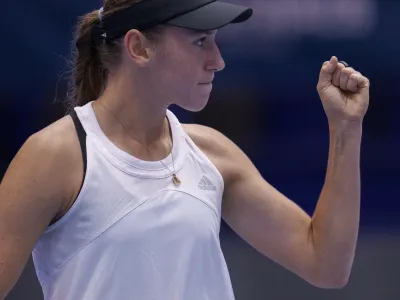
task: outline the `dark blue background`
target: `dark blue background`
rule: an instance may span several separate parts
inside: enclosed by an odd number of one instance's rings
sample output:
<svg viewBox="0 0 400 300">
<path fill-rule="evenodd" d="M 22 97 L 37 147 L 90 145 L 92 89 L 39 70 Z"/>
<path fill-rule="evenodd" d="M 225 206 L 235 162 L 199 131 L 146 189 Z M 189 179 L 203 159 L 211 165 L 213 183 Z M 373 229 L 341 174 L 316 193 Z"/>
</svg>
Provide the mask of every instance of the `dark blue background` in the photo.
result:
<svg viewBox="0 0 400 300">
<path fill-rule="evenodd" d="M 400 5 L 399 1 L 348 0 L 334 1 L 312 0 L 253 1 L 238 0 L 234 2 L 257 6 L 254 18 L 246 24 L 229 26 L 219 32 L 219 41 L 227 66 L 224 72 L 217 75 L 215 87 L 209 104 L 204 111 L 194 114 L 185 112 L 176 107 L 171 108 L 183 121 L 200 123 L 219 129 L 238 144 L 250 157 L 268 181 L 312 214 L 324 181 L 328 151 L 328 134 L 327 121 L 316 91 L 319 70 L 324 61 L 335 55 L 352 65 L 371 80 L 371 104 L 365 120 L 362 150 L 362 193 L 361 234 L 378 231 L 383 235 L 389 233 L 397 238 L 400 221 L 400 209 L 398 189 L 400 182 L 400 129 L 398 116 L 400 105 Z M 73 29 L 77 16 L 100 7 L 100 1 L 49 1 L 5 0 L 0 19 L 1 52 L 0 95 L 0 176 L 28 136 L 64 115 L 64 106 L 60 101 L 65 95 L 67 63 Z M 249 250 L 246 255 L 235 252 L 238 248 L 227 246 L 227 253 L 233 253 L 232 265 L 240 256 L 243 260 L 256 255 Z M 236 238 L 223 226 L 223 243 L 228 246 Z M 317 14 L 306 7 L 319 7 Z M 388 264 L 399 264 L 399 257 Z M 388 240 L 378 242 L 383 246 Z"/>
</svg>

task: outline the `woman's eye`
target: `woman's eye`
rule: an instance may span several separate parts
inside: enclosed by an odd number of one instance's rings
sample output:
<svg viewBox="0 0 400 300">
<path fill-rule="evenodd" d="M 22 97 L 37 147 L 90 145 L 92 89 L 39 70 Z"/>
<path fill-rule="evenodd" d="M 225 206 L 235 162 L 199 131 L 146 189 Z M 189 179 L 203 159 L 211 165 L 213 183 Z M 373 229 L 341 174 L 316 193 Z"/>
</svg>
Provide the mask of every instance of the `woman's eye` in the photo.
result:
<svg viewBox="0 0 400 300">
<path fill-rule="evenodd" d="M 195 42 L 196 45 L 200 47 L 203 47 L 204 45 L 204 43 L 206 39 L 206 37 L 204 37 L 200 39 Z"/>
</svg>

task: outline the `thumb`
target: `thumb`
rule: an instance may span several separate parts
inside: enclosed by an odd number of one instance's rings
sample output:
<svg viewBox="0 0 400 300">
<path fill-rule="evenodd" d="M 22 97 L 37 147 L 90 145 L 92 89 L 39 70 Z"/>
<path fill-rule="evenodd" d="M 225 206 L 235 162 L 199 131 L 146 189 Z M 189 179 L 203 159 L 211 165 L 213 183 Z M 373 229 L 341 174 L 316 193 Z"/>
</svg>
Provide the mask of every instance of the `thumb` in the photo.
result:
<svg viewBox="0 0 400 300">
<path fill-rule="evenodd" d="M 330 60 L 330 61 L 325 62 L 322 67 L 320 72 L 318 85 L 319 89 L 323 89 L 327 87 L 332 84 L 333 75 L 338 66 L 338 60 L 336 56 L 332 56 Z"/>
</svg>

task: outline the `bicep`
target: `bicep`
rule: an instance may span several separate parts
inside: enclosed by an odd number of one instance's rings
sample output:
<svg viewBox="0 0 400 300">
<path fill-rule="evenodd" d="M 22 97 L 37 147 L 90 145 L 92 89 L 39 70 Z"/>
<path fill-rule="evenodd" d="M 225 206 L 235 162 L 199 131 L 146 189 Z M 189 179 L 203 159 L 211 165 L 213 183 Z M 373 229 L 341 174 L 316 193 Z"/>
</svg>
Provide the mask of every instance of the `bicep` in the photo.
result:
<svg viewBox="0 0 400 300">
<path fill-rule="evenodd" d="M 313 246 L 310 232 L 311 228 L 311 218 L 297 205 L 264 180 L 252 163 L 241 151 L 237 150 L 235 154 L 237 165 L 230 172 L 234 174 L 226 186 L 223 202 L 223 218 L 234 231 L 258 251 L 284 267 L 306 279 L 313 265 Z"/>
<path fill-rule="evenodd" d="M 62 200 L 62 189 L 58 189 L 60 176 L 59 163 L 56 158 L 45 145 L 40 145 L 38 139 L 28 139 L 12 161 L 0 185 L 0 279 L 0 296 L 9 292 L 21 273 L 35 244 L 43 232 L 60 209 Z"/>
<path fill-rule="evenodd" d="M 221 173 L 224 179 L 225 184 L 222 208 L 222 217 L 234 231 L 257 250 L 266 256 L 309 281 L 312 279 L 313 269 L 316 265 L 312 238 L 312 227 L 311 218 L 297 205 L 268 183 L 264 179 L 244 152 L 225 136 L 216 130 L 202 126 L 186 126 L 185 128 L 196 143 L 207 155 Z"/>
</svg>

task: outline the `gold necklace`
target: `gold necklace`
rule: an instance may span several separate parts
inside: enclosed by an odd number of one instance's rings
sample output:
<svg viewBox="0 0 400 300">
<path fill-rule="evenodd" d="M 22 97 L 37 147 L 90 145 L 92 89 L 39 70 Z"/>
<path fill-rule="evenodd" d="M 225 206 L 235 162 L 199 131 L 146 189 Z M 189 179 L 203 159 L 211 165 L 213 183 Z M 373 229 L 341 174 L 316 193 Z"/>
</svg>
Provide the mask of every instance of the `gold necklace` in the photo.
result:
<svg viewBox="0 0 400 300">
<path fill-rule="evenodd" d="M 105 110 L 110 113 L 123 128 L 130 136 L 144 146 L 149 153 L 150 153 L 148 146 L 139 139 L 128 130 L 112 111 L 107 108 L 99 101 L 98 102 L 103 108 Z M 177 177 L 174 162 L 173 152 L 173 148 L 172 139 L 169 140 L 171 140 L 170 145 L 170 150 L 172 158 L 172 162 L 174 171 L 173 172 L 172 181 L 175 186 L 179 186 L 181 184 L 181 180 Z M 166 168 L 171 172 L 170 168 L 166 165 L 164 163 L 161 159 L 160 161 L 164 166 Z M 165 133 L 165 126 L 164 128 L 164 135 Z M 167 119 L 169 125 L 169 121 L 167 117 Z"/>
</svg>

